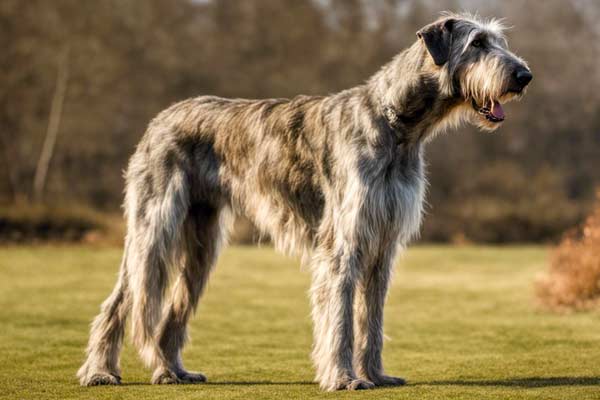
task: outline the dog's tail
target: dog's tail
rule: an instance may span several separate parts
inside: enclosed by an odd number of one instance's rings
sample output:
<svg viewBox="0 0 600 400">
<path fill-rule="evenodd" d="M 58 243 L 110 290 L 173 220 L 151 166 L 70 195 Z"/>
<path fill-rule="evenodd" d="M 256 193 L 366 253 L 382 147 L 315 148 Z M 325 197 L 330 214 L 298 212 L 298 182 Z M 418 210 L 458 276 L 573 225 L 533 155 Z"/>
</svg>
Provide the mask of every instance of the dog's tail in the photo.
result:
<svg viewBox="0 0 600 400">
<path fill-rule="evenodd" d="M 163 298 L 169 282 L 170 269 L 176 264 L 181 257 L 179 246 L 182 228 L 189 211 L 189 191 L 186 177 L 182 171 L 177 171 L 170 178 L 163 192 L 148 197 L 138 192 L 141 188 L 128 179 L 125 207 L 128 219 L 128 238 L 131 243 L 128 256 L 130 285 L 132 297 L 132 337 L 143 361 L 149 366 L 156 366 L 162 355 L 157 342 L 156 331 L 162 317 Z"/>
</svg>

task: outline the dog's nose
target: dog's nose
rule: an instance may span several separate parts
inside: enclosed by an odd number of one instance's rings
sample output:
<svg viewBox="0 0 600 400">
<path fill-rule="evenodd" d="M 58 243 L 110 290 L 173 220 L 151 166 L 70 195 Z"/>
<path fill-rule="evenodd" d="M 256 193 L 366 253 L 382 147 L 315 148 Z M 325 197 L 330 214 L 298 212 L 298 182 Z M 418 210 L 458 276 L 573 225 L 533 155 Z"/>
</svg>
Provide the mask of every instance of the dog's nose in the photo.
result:
<svg viewBox="0 0 600 400">
<path fill-rule="evenodd" d="M 515 76 L 517 83 L 522 87 L 520 88 L 524 88 L 529 84 L 533 77 L 532 73 L 528 70 L 524 69 L 519 69 L 521 70 L 516 71 Z"/>
</svg>

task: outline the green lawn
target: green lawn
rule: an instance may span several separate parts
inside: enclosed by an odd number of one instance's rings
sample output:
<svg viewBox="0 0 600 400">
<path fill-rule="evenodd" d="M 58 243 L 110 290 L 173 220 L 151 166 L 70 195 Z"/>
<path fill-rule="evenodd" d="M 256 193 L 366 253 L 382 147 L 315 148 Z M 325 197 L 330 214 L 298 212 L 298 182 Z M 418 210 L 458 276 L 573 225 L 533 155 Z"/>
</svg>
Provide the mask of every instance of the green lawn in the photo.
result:
<svg viewBox="0 0 600 400">
<path fill-rule="evenodd" d="M 310 361 L 311 329 L 307 297 L 309 273 L 300 269 L 297 261 L 277 254 L 269 248 L 232 247 L 224 252 L 190 328 L 192 340 L 183 356 L 188 368 L 203 371 L 210 383 L 196 386 L 149 386 L 150 372 L 143 368 L 129 342 L 122 357 L 123 385 L 119 387 L 80 388 L 74 375 L 82 359 L 90 321 L 115 281 L 121 249 L 77 246 L 0 248 L 0 397 L 42 399 L 232 399 L 381 398 L 408 399 L 526 399 L 600 399 L 600 319 L 598 314 L 553 315 L 536 309 L 532 293 L 534 276 L 545 269 L 548 250 L 540 247 L 413 247 L 398 265 L 386 310 L 385 362 L 387 371 L 409 379 L 406 387 L 358 392 L 321 393 L 312 381 L 313 373 Z"/>
</svg>

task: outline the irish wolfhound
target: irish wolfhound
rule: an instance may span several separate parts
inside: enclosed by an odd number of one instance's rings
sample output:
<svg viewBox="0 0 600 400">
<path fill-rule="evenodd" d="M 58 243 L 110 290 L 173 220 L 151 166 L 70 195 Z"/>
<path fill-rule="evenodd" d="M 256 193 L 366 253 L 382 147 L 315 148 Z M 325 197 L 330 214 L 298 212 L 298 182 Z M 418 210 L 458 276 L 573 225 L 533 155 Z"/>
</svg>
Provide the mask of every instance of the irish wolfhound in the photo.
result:
<svg viewBox="0 0 600 400">
<path fill-rule="evenodd" d="M 423 147 L 436 133 L 467 120 L 486 130 L 496 130 L 505 117 L 502 103 L 521 96 L 532 76 L 525 62 L 509 51 L 500 23 L 463 15 L 448 14 L 417 32 L 418 40 L 379 71 L 367 83 L 328 97 L 299 96 L 293 99 L 248 100 L 201 97 L 183 101 L 160 113 L 150 124 L 128 167 L 125 206 L 128 229 L 119 280 L 93 323 L 86 359 L 78 374 L 82 385 L 120 384 L 119 357 L 126 316 L 132 310 L 133 339 L 144 361 L 154 369 L 153 384 L 205 382 L 205 375 L 186 371 L 180 357 L 189 317 L 195 309 L 227 233 L 232 215 L 245 215 L 272 238 L 277 249 L 300 254 L 311 266 L 313 280 L 310 295 L 314 325 L 314 359 L 317 380 L 323 390 L 364 389 L 382 385 L 402 385 L 405 380 L 384 374 L 382 362 L 383 332 L 383 308 L 395 255 L 419 231 L 425 187 Z M 162 303 L 172 274 L 174 280 L 165 308 Z"/>
</svg>

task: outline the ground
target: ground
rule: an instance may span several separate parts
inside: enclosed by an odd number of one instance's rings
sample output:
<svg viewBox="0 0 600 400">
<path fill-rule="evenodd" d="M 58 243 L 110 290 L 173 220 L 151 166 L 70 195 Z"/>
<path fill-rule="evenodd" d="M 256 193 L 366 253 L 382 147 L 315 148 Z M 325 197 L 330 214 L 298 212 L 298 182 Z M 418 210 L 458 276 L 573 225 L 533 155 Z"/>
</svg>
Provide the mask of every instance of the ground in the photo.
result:
<svg viewBox="0 0 600 400">
<path fill-rule="evenodd" d="M 206 373 L 210 383 L 192 386 L 149 386 L 150 372 L 143 368 L 129 342 L 122 357 L 123 386 L 80 388 L 74 375 L 81 362 L 90 322 L 115 281 L 120 255 L 119 248 L 74 246 L 0 247 L 0 398 L 21 399 L 301 399 L 317 398 L 472 399 L 494 398 L 513 399 L 600 399 L 600 319 L 597 313 L 558 315 L 538 310 L 533 297 L 532 281 L 546 266 L 549 249 L 541 247 L 412 247 L 398 264 L 386 311 L 386 337 L 384 356 L 387 372 L 405 377 L 410 383 L 405 387 L 357 393 L 345 392 L 323 394 L 314 383 L 310 359 L 311 329 L 307 296 L 309 275 L 296 260 L 279 255 L 269 248 L 233 247 L 225 251 L 210 282 L 207 293 L 191 325 L 191 341 L 184 353 L 186 367 Z"/>
</svg>

